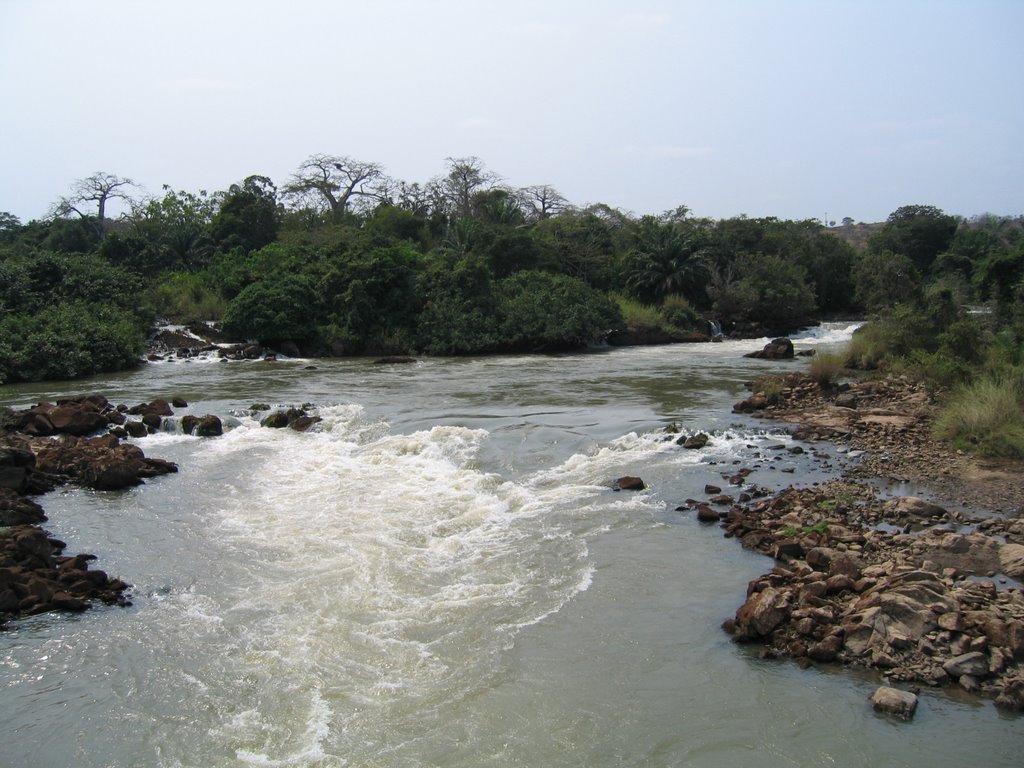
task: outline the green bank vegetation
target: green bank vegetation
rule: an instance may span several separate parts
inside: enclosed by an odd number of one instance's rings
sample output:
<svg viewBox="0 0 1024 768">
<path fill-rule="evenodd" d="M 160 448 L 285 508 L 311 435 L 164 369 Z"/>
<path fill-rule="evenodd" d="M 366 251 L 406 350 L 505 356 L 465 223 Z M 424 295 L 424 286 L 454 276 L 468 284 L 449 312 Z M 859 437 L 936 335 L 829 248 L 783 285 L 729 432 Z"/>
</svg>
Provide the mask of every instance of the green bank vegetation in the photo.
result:
<svg viewBox="0 0 1024 768">
<path fill-rule="evenodd" d="M 1024 243 L 1024 219 L 984 216 L 966 222 L 927 206 L 910 206 L 897 210 L 871 238 L 853 273 L 858 300 L 872 313 L 871 320 L 857 332 L 846 350 L 844 363 L 852 368 L 889 370 L 925 382 L 942 406 L 935 426 L 937 434 L 960 448 L 990 457 L 1024 458 Z"/>
<path fill-rule="evenodd" d="M 879 225 L 824 227 L 820 222 L 740 217 L 718 220 L 696 217 L 684 206 L 660 214 L 634 215 L 603 204 L 573 205 L 548 184 L 512 189 L 475 157 L 448 158 L 441 173 L 424 183 L 392 179 L 379 164 L 336 155 L 312 155 L 281 185 L 256 174 L 216 192 L 173 190 L 147 195 L 129 179 L 101 172 L 75 182 L 44 219 L 26 223 L 0 212 L 0 382 L 74 378 L 135 365 L 153 321 L 220 321 L 228 332 L 272 345 L 288 340 L 308 355 L 422 354 L 445 355 L 555 351 L 579 348 L 618 331 L 673 335 L 709 332 L 712 319 L 728 334 L 782 334 L 827 315 L 867 313 L 874 319 L 855 337 L 844 362 L 855 367 L 898 370 L 920 377 L 948 397 L 950 413 L 939 426 L 951 440 L 997 456 L 1020 453 L 1021 338 L 1024 333 L 1024 243 L 1022 218 L 984 216 L 963 220 L 928 206 L 904 206 Z M 827 383 L 838 377 L 836 360 L 820 358 L 814 376 Z M 993 409 L 1017 408 L 989 422 L 968 409 L 991 400 Z"/>
</svg>

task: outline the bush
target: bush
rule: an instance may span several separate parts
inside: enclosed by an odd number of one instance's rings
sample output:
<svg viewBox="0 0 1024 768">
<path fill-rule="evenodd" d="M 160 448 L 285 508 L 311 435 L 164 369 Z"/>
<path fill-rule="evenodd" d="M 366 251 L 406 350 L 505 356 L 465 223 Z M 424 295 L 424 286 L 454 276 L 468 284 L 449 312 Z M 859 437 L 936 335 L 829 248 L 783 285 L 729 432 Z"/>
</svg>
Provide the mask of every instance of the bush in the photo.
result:
<svg viewBox="0 0 1024 768">
<path fill-rule="evenodd" d="M 809 369 L 811 378 L 822 388 L 832 387 L 844 369 L 844 356 L 839 353 L 829 352 L 827 353 L 818 353 L 812 358 Z"/>
<path fill-rule="evenodd" d="M 700 314 L 691 305 L 687 299 L 679 295 L 672 295 L 665 298 L 660 309 L 660 314 L 669 325 L 679 329 L 693 329 L 698 327 L 706 329 L 707 325 Z"/>
<path fill-rule="evenodd" d="M 1024 412 L 1021 405 L 1024 400 L 1024 370 L 1016 369 L 1011 374 L 999 376 L 988 375 L 958 390 L 943 408 L 935 424 L 935 432 L 940 438 L 951 440 L 959 448 L 972 451 L 987 457 L 1024 458 Z"/>
<path fill-rule="evenodd" d="M 230 302 L 223 316 L 224 330 L 228 333 L 265 342 L 276 342 L 284 340 L 302 341 L 316 337 L 317 297 L 306 281 L 300 277 L 290 276 L 274 280 L 254 283 L 243 290 Z"/>
<path fill-rule="evenodd" d="M 621 326 L 623 319 L 618 307 L 602 292 L 575 278 L 534 271 L 523 271 L 501 281 L 496 286 L 501 321 L 499 332 L 502 346 L 520 351 L 534 351 L 578 348 L 599 339 L 612 329 Z"/>
<path fill-rule="evenodd" d="M 8 382 L 75 379 L 101 372 L 124 370 L 137 364 L 144 346 L 143 334 L 134 316 L 124 310 L 100 304 L 76 303 L 55 305 L 32 315 L 9 316 L 0 322 L 0 379 Z"/>
<path fill-rule="evenodd" d="M 175 272 L 167 275 L 153 291 L 152 300 L 158 316 L 182 323 L 220 319 L 224 314 L 227 303 L 221 296 L 211 289 L 204 273 Z"/>
<path fill-rule="evenodd" d="M 629 330 L 644 330 L 659 329 L 665 327 L 665 318 L 657 308 L 616 293 L 613 297 L 623 318 L 623 326 Z"/>
</svg>

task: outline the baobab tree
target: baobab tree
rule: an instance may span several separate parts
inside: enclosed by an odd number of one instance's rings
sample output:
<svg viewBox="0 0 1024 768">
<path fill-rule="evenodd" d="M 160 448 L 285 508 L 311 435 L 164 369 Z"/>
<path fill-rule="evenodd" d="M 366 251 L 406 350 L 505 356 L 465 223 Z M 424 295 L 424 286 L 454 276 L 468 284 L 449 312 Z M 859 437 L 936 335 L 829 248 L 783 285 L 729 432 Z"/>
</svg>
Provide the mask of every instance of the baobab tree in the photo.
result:
<svg viewBox="0 0 1024 768">
<path fill-rule="evenodd" d="M 374 184 L 383 178 L 383 167 L 376 163 L 360 161 L 346 156 L 315 154 L 305 160 L 281 191 L 284 197 L 294 200 L 300 205 L 306 205 L 328 213 L 337 221 L 347 209 L 353 197 L 380 198 L 381 192 Z"/>
<path fill-rule="evenodd" d="M 536 220 L 544 220 L 565 211 L 570 207 L 567 200 L 551 186 L 546 184 L 524 187 L 518 190 L 518 196 L 529 209 L 531 217 Z"/>
<path fill-rule="evenodd" d="M 92 206 L 95 205 L 95 217 L 102 232 L 105 220 L 107 203 L 111 200 L 118 199 L 129 201 L 133 200 L 127 189 L 139 186 L 131 179 L 99 171 L 89 176 L 75 181 L 68 196 L 60 198 L 54 205 L 51 212 L 54 217 L 66 217 L 76 214 L 84 219 L 93 217 Z"/>
</svg>

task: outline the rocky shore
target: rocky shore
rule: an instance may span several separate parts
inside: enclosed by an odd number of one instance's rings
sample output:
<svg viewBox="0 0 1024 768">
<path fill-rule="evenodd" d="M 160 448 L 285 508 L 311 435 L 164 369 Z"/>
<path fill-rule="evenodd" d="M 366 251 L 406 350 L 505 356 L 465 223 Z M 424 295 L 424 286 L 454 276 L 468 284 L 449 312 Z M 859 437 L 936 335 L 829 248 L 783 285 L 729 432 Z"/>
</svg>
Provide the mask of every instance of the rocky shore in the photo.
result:
<svg viewBox="0 0 1024 768">
<path fill-rule="evenodd" d="M 95 602 L 129 606 L 128 584 L 90 565 L 97 558 L 90 554 L 66 555 L 64 542 L 52 537 L 41 525 L 48 520 L 43 509 L 33 498 L 66 483 L 101 490 L 115 490 L 136 485 L 148 478 L 178 471 L 173 463 L 145 456 L 142 450 L 119 439 L 130 434 L 145 434 L 159 426 L 160 414 L 170 411 L 170 405 L 163 400 L 134 407 L 114 406 L 101 396 L 95 395 L 42 403 L 23 411 L 5 413 L 0 431 L 0 628 L 10 619 L 52 611 L 82 612 Z"/>
<path fill-rule="evenodd" d="M 792 374 L 737 404 L 735 411 L 798 424 L 793 436 L 806 442 L 828 441 L 861 458 L 841 479 L 811 487 L 791 487 L 768 497 L 747 486 L 726 511 L 719 511 L 706 500 L 689 500 L 702 520 L 720 522 L 726 536 L 775 559 L 775 568 L 749 583 L 746 600 L 723 627 L 739 642 L 761 643 L 765 657 L 786 656 L 804 664 L 837 664 L 876 669 L 891 684 L 911 688 L 911 692 L 881 692 L 875 707 L 911 716 L 914 686 L 953 686 L 994 699 L 999 707 L 1024 712 L 1024 473 L 1020 464 L 980 461 L 932 438 L 931 429 L 934 407 L 925 389 L 904 379 L 869 380 L 824 388 L 804 374 Z M 893 494 L 910 486 L 916 495 Z M 734 478 L 741 487 L 746 476 L 742 471 Z"/>
</svg>

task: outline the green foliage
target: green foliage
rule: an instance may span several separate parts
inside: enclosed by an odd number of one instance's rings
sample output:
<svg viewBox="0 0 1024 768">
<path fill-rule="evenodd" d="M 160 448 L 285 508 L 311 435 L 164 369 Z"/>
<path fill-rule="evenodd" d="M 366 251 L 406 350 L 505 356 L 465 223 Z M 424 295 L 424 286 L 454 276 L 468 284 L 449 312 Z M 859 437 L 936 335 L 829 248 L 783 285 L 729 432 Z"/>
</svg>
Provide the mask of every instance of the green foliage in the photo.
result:
<svg viewBox="0 0 1024 768">
<path fill-rule="evenodd" d="M 630 293 L 642 301 L 654 303 L 669 295 L 702 296 L 706 277 L 706 267 L 702 250 L 704 242 L 700 231 L 677 224 L 665 224 L 650 216 L 645 216 L 639 222 L 635 245 L 627 256 L 625 266 L 625 284 Z"/>
<path fill-rule="evenodd" d="M 432 263 L 420 279 L 419 293 L 423 304 L 417 323 L 417 347 L 428 354 L 441 355 L 456 355 L 489 352 L 498 347 L 498 308 L 490 272 L 481 258 L 471 255 L 463 258 L 440 257 Z"/>
<path fill-rule="evenodd" d="M 797 265 L 786 261 L 780 256 L 760 255 L 743 257 L 739 260 L 738 271 L 741 276 L 734 288 L 734 297 L 739 318 L 745 321 L 780 329 L 792 329 L 808 322 L 814 314 L 815 299 L 812 291 L 806 282 L 804 270 Z M 718 313 L 725 316 L 724 310 Z"/>
<path fill-rule="evenodd" d="M 285 276 L 277 279 L 257 282 L 245 288 L 228 305 L 223 316 L 223 327 L 226 332 L 246 338 L 256 339 L 262 342 L 277 342 L 285 340 L 301 341 L 315 338 L 317 334 L 316 321 L 318 314 L 318 297 L 306 280 L 298 276 Z"/>
<path fill-rule="evenodd" d="M 122 370 L 136 365 L 144 345 L 143 335 L 134 316 L 123 309 L 96 303 L 79 302 L 54 305 L 30 315 L 9 315 L 0 321 L 0 380 L 9 382 L 74 379 L 101 372 Z"/>
<path fill-rule="evenodd" d="M 670 326 L 683 330 L 701 328 L 706 330 L 707 324 L 702 317 L 683 296 L 674 295 L 665 296 L 659 311 L 660 315 Z"/>
<path fill-rule="evenodd" d="M 810 362 L 809 371 L 811 377 L 820 387 L 825 388 L 833 386 L 843 372 L 845 359 L 843 354 L 832 352 L 823 352 L 814 355 Z"/>
<path fill-rule="evenodd" d="M 771 375 L 756 378 L 752 384 L 752 391 L 755 393 L 760 393 L 764 395 L 768 403 L 772 405 L 778 403 L 785 388 L 785 383 L 783 379 L 777 376 Z"/>
<path fill-rule="evenodd" d="M 915 299 L 918 293 L 921 281 L 920 276 L 912 261 L 906 256 L 888 250 L 876 251 L 869 250 L 861 254 L 853 268 L 853 278 L 857 302 L 867 310 L 874 311 L 907 303 Z"/>
<path fill-rule="evenodd" d="M 340 257 L 333 262 L 331 268 L 321 279 L 317 287 L 322 300 L 325 317 L 334 330 L 335 341 L 342 344 L 351 353 L 396 351 L 390 346 L 395 338 L 411 339 L 420 303 L 417 291 L 417 276 L 422 256 L 408 245 L 396 245 Z"/>
<path fill-rule="evenodd" d="M 936 434 L 943 439 L 951 440 L 958 447 L 987 457 L 1024 458 L 1024 369 L 1018 368 L 1001 375 L 986 375 L 958 390 L 945 405 L 935 423 Z"/>
<path fill-rule="evenodd" d="M 276 238 L 280 222 L 280 212 L 276 200 L 276 189 L 268 178 L 261 176 L 249 176 L 239 185 L 232 185 L 224 197 L 220 208 L 210 221 L 209 234 L 217 250 L 228 250 L 239 247 L 248 252 L 272 243 Z"/>
<path fill-rule="evenodd" d="M 603 293 L 588 286 L 581 280 L 565 276 L 533 271 L 524 271 L 500 281 L 496 287 L 501 317 L 500 332 L 503 344 L 520 351 L 548 351 L 581 347 L 599 339 L 612 329 L 621 325 L 622 318 L 617 306 Z"/>
<path fill-rule="evenodd" d="M 956 218 L 945 214 L 935 206 L 919 205 L 908 205 L 900 208 L 890 214 L 884 227 L 872 237 L 869 243 L 869 250 L 875 252 L 889 251 L 907 257 L 921 274 L 928 274 L 938 255 L 948 249 L 957 230 L 958 223 Z"/>
<path fill-rule="evenodd" d="M 151 300 L 157 315 L 162 318 L 182 323 L 220 319 L 225 311 L 228 302 L 219 294 L 211 288 L 210 282 L 203 273 L 175 272 L 165 275 L 153 290 Z"/>
<path fill-rule="evenodd" d="M 664 328 L 666 323 L 665 317 L 658 308 L 647 304 L 643 304 L 636 300 L 616 293 L 613 297 L 623 318 L 624 328 L 631 330 L 650 330 Z"/>
</svg>

